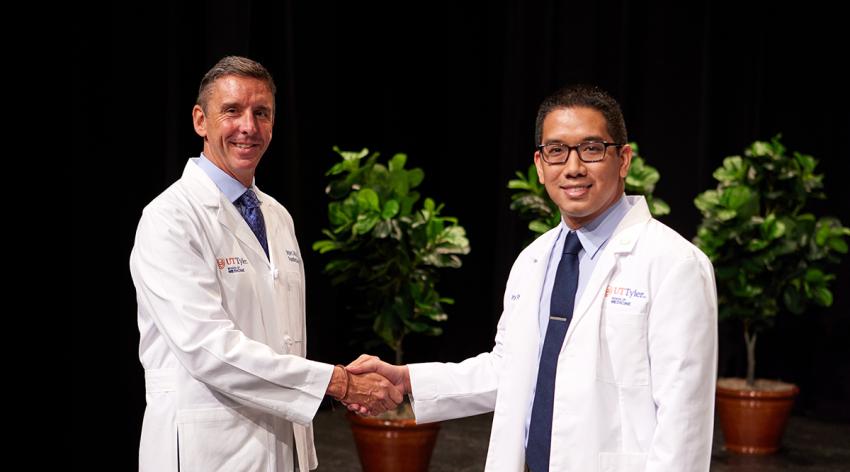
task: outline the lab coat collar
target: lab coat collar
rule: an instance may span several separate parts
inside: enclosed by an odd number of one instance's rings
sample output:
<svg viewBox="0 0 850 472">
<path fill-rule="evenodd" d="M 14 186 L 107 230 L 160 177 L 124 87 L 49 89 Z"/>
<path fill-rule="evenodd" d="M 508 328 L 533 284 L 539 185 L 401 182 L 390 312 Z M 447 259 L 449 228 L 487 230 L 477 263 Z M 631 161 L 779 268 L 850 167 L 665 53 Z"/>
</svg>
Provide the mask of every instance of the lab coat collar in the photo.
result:
<svg viewBox="0 0 850 472">
<path fill-rule="evenodd" d="M 218 221 L 238 238 L 242 243 L 261 256 L 261 260 L 270 265 L 269 259 L 253 232 L 232 204 L 228 202 L 227 198 L 204 171 L 190 159 L 184 169 L 183 178 L 187 183 L 186 188 L 202 205 L 216 211 Z M 258 197 L 263 194 L 253 187 L 258 192 Z M 269 229 L 267 223 L 267 234 Z"/>
</svg>

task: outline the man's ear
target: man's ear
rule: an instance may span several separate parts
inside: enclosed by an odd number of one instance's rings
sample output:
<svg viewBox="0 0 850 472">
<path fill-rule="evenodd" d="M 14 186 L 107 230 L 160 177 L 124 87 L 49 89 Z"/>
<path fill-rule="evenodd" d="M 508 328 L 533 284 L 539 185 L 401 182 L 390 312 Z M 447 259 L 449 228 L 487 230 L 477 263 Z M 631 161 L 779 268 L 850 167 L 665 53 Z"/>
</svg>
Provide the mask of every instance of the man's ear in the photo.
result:
<svg viewBox="0 0 850 472">
<path fill-rule="evenodd" d="M 197 134 L 202 137 L 206 137 L 207 134 L 206 129 L 206 120 L 204 112 L 200 105 L 196 104 L 193 108 L 192 112 L 193 122 L 194 127 Z"/>
<path fill-rule="evenodd" d="M 539 151 L 535 151 L 534 156 L 534 162 L 536 169 L 538 177 L 539 183 L 545 184 L 544 174 L 543 169 L 543 162 Z"/>
<path fill-rule="evenodd" d="M 632 156 L 632 149 L 629 144 L 625 144 L 620 150 L 620 154 L 621 162 L 619 170 L 619 174 L 621 178 L 626 178 L 629 172 Z"/>
</svg>

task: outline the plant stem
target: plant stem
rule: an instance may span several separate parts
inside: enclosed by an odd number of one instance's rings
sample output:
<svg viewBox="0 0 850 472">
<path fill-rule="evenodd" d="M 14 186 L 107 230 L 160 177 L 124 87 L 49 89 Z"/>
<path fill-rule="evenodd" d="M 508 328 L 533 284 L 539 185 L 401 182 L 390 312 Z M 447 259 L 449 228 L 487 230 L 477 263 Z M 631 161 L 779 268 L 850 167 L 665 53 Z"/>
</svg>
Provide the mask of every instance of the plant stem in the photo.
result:
<svg viewBox="0 0 850 472">
<path fill-rule="evenodd" d="M 747 354 L 747 371 L 746 384 L 750 387 L 754 387 L 755 383 L 755 348 L 757 337 L 757 333 L 750 334 L 749 321 L 744 321 L 744 331 Z"/>
</svg>

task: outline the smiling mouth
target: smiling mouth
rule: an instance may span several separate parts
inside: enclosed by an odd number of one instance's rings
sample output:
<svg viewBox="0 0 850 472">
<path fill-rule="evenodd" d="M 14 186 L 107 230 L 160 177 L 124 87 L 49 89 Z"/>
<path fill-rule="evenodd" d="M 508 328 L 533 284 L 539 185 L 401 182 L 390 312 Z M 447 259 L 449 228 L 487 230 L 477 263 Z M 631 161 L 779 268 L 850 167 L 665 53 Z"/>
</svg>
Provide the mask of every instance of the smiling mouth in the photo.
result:
<svg viewBox="0 0 850 472">
<path fill-rule="evenodd" d="M 587 194 L 592 186 L 592 184 L 588 184 L 584 185 L 573 185 L 559 186 L 562 190 L 567 196 L 574 197 L 581 197 Z"/>
</svg>

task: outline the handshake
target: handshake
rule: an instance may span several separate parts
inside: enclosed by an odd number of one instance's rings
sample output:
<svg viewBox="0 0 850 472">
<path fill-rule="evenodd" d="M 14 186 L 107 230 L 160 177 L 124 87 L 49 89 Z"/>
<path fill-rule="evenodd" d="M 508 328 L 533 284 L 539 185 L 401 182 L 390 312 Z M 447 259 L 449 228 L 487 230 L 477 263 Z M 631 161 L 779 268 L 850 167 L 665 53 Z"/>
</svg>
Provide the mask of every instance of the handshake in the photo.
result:
<svg viewBox="0 0 850 472">
<path fill-rule="evenodd" d="M 409 373 L 407 366 L 396 366 L 382 361 L 377 357 L 364 354 L 344 368 L 340 365 L 335 366 L 333 374 L 326 393 L 343 403 L 350 410 L 365 415 L 376 415 L 394 408 L 403 400 L 403 396 L 411 392 Z"/>
</svg>

